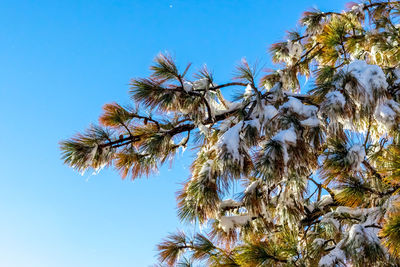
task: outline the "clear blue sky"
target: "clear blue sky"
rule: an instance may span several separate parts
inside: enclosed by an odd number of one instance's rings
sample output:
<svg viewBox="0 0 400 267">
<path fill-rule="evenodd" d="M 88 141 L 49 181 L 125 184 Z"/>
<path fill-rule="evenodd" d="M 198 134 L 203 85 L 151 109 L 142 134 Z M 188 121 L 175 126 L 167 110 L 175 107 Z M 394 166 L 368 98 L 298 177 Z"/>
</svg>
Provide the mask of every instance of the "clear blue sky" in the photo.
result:
<svg viewBox="0 0 400 267">
<path fill-rule="evenodd" d="M 171 169 L 165 167 L 154 178 L 122 181 L 116 172 L 107 169 L 96 176 L 82 176 L 61 163 L 58 141 L 67 138 L 96 121 L 104 103 L 114 101 L 127 104 L 130 78 L 148 75 L 148 65 L 158 52 L 167 50 L 173 53 L 181 66 L 190 61 L 196 66 L 206 63 L 215 71 L 217 83 L 228 80 L 236 63 L 244 56 L 250 61 L 260 60 L 270 66 L 266 48 L 283 37 L 285 30 L 294 29 L 302 11 L 315 5 L 324 10 L 342 10 L 346 1 L 298 0 L 288 1 L 229 0 L 209 1 L 149 1 L 141 0 L 119 1 L 103 0 L 37 1 L 1 0 L 0 8 L 0 137 L 0 266 L 59 267 L 148 266 L 155 263 L 155 245 L 165 236 L 181 226 L 176 217 L 175 191 L 179 188 L 179 183 L 187 178 L 191 152 L 187 151 L 184 157 L 177 160 Z"/>
</svg>

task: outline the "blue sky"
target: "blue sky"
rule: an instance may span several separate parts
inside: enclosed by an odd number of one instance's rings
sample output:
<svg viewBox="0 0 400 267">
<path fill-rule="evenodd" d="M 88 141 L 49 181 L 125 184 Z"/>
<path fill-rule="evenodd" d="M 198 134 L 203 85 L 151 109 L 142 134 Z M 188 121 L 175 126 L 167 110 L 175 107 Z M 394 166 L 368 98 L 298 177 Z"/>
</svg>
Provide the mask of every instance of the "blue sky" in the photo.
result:
<svg viewBox="0 0 400 267">
<path fill-rule="evenodd" d="M 71 136 L 96 121 L 104 103 L 115 101 L 124 104 L 129 103 L 128 84 L 131 78 L 146 76 L 152 60 L 160 51 L 170 51 L 176 58 L 179 66 L 191 61 L 198 68 L 204 63 L 214 70 L 217 82 L 227 82 L 235 65 L 244 56 L 251 62 L 259 60 L 272 68 L 266 50 L 268 46 L 284 37 L 285 30 L 294 29 L 301 14 L 305 9 L 316 6 L 324 10 L 343 10 L 346 1 L 299 0 L 295 1 L 243 1 L 228 0 L 212 1 L 134 1 L 88 1 L 35 1 L 1 0 L 0 7 L 0 125 L 2 131 L 0 137 L 0 266 L 48 267 L 61 266 L 89 267 L 122 266 L 148 266 L 155 263 L 155 246 L 164 236 L 182 226 L 176 218 L 175 192 L 189 175 L 188 168 L 192 154 L 188 151 L 176 161 L 172 168 L 163 167 L 158 175 L 133 181 L 122 181 L 115 171 L 106 170 L 95 176 L 88 175 L 82 176 L 61 163 L 58 142 Z"/>
</svg>

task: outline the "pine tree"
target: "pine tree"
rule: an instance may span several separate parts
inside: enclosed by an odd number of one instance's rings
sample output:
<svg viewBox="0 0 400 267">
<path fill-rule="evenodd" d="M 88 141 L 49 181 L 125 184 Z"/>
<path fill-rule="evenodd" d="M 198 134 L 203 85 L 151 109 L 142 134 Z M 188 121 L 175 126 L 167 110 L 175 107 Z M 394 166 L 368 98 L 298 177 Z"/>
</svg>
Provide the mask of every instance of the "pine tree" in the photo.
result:
<svg viewBox="0 0 400 267">
<path fill-rule="evenodd" d="M 158 245 L 160 264 L 171 266 L 192 266 L 197 263 L 212 266 L 400 266 L 400 58 L 400 1 L 367 1 L 359 4 L 353 3 L 343 12 L 323 12 L 315 9 L 303 13 L 300 30 L 289 32 L 285 41 L 273 44 L 270 51 L 278 69 L 259 76 L 260 70 L 244 61 L 237 66 L 235 77 L 228 83 L 216 84 L 212 73 L 205 67 L 196 72 L 193 80 L 188 77 L 190 64 L 181 72 L 170 55 L 162 54 L 156 57 L 150 78 L 132 79 L 130 93 L 134 107 L 124 107 L 116 103 L 106 104 L 100 119 L 101 126 L 92 126 L 83 133 L 61 143 L 62 156 L 66 164 L 81 172 L 91 169 L 97 171 L 106 166 L 112 166 L 120 171 L 122 177 L 136 178 L 154 173 L 165 161 L 172 160 L 179 150 L 191 145 L 198 153 L 191 167 L 191 177 L 184 184 L 177 197 L 178 215 L 182 221 L 203 224 L 203 234 L 178 232 L 169 236 Z M 231 186 L 242 183 L 241 192 L 232 196 Z M 310 79 L 311 88 L 300 88 L 300 80 Z M 231 88 L 242 91 L 232 100 Z"/>
</svg>

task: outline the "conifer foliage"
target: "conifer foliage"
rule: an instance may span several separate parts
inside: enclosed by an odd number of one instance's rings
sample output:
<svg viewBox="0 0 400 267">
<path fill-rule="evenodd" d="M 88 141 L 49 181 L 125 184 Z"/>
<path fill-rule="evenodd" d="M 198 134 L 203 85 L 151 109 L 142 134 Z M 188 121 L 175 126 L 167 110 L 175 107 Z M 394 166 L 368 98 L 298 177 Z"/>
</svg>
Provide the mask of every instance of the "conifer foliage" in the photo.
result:
<svg viewBox="0 0 400 267">
<path fill-rule="evenodd" d="M 167 237 L 158 245 L 160 264 L 171 266 L 333 266 L 400 266 L 400 89 L 400 1 L 368 1 L 360 3 L 351 3 L 342 13 L 311 10 L 303 13 L 300 30 L 289 32 L 285 41 L 273 44 L 269 51 L 278 69 L 259 76 L 260 70 L 244 61 L 237 66 L 234 78 L 227 83 L 216 84 L 212 73 L 206 67 L 199 70 L 192 79 L 189 73 L 190 65 L 180 70 L 170 55 L 160 54 L 155 60 L 150 77 L 133 79 L 129 93 L 134 103 L 133 107 L 124 107 L 116 103 L 106 104 L 98 126 L 94 126 L 70 139 L 61 142 L 62 157 L 66 164 L 81 172 L 91 169 L 97 171 L 106 166 L 113 166 L 124 177 L 134 178 L 151 175 L 166 161 L 172 160 L 180 150 L 190 146 L 197 152 L 191 167 L 191 177 L 186 181 L 177 195 L 178 215 L 180 219 L 189 223 L 197 222 L 203 226 L 201 233 L 189 234 L 178 232 Z M 243 185 L 241 193 L 232 195 L 231 187 L 239 182 Z M 300 88 L 300 81 L 306 77 L 312 89 Z M 232 90 L 242 91 L 234 100 L 230 97 Z"/>
</svg>

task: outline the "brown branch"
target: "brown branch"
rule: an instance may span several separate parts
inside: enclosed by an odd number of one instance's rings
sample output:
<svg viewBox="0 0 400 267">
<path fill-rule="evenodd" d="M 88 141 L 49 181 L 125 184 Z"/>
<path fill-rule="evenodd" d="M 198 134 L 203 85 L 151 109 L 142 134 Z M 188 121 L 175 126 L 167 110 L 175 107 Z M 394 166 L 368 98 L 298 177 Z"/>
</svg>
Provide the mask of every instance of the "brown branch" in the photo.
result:
<svg viewBox="0 0 400 267">
<path fill-rule="evenodd" d="M 382 226 L 374 224 L 370 224 L 370 225 L 363 226 L 366 228 L 377 228 L 382 229 Z"/>
<path fill-rule="evenodd" d="M 187 132 L 187 136 L 185 142 L 182 144 L 177 144 L 173 146 L 172 145 L 172 149 L 178 148 L 178 147 L 182 146 L 186 146 L 189 140 L 190 136 L 190 134 L 191 130 L 188 130 Z"/>
<path fill-rule="evenodd" d="M 382 177 L 376 170 L 367 160 L 363 160 L 363 162 L 362 162 L 364 165 L 371 173 L 373 175 L 380 180 L 383 181 L 383 178 Z"/>
<path fill-rule="evenodd" d="M 364 144 L 363 145 L 366 150 L 366 146 L 368 142 L 369 137 L 372 124 L 371 122 L 372 118 L 372 115 L 369 115 L 368 126 L 367 133 Z"/>
<path fill-rule="evenodd" d="M 132 133 L 131 132 L 125 123 L 121 122 L 120 123 L 127 131 L 130 136 L 132 136 Z"/>
<path fill-rule="evenodd" d="M 108 147 L 109 146 L 113 148 L 117 148 L 135 142 L 139 141 L 144 135 L 145 134 L 142 134 L 138 135 L 134 135 L 99 145 L 100 148 Z M 172 136 L 180 133 L 189 131 L 193 130 L 196 126 L 197 125 L 191 124 L 184 124 L 162 133 L 167 134 L 168 134 Z M 236 113 L 239 109 L 236 109 L 231 111 L 215 116 L 215 119 L 209 118 L 205 121 L 204 122 L 205 125 L 214 123 L 217 121 L 223 120 L 231 116 Z"/>
<path fill-rule="evenodd" d="M 224 84 L 209 88 L 209 90 L 215 90 L 220 89 L 225 87 L 234 86 L 247 86 L 247 84 L 246 83 L 236 82 L 230 82 L 232 83 L 228 83 Z"/>
<path fill-rule="evenodd" d="M 381 196 L 390 195 L 400 189 L 400 185 L 396 185 L 398 186 L 395 186 L 391 189 L 385 192 L 379 192 L 373 189 L 365 187 L 366 190 L 374 194 Z M 370 163 L 366 160 L 365 160 L 362 162 L 364 165 L 371 173 L 373 175 L 381 181 L 385 180 L 384 179 Z"/>
<path fill-rule="evenodd" d="M 159 122 L 155 120 L 150 117 L 142 116 L 135 113 L 134 113 L 129 114 L 133 117 L 140 119 L 141 119 L 153 122 L 154 123 L 155 123 L 158 129 L 160 128 L 159 123 Z"/>
<path fill-rule="evenodd" d="M 363 10 L 364 9 L 367 9 L 371 7 L 382 5 L 398 4 L 400 4 L 400 1 L 390 1 L 386 2 L 380 2 L 374 3 L 364 6 Z"/>
</svg>

